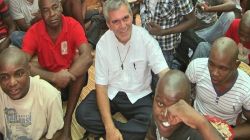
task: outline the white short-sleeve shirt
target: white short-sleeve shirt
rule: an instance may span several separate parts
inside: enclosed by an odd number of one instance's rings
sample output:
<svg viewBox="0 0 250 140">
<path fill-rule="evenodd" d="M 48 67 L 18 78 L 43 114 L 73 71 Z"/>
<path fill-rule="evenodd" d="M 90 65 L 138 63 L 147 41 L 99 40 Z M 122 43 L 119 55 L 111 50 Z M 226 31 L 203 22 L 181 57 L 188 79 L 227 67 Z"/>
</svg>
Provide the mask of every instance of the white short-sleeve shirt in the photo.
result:
<svg viewBox="0 0 250 140">
<path fill-rule="evenodd" d="M 158 43 L 144 28 L 137 26 L 133 25 L 131 39 L 125 45 L 119 42 L 113 32 L 109 30 L 103 35 L 97 44 L 96 53 L 96 58 L 95 63 L 96 73 L 95 78 L 96 84 L 108 86 L 108 96 L 111 100 L 117 95 L 118 91 L 122 91 L 126 93 L 129 99 L 132 103 L 152 92 L 150 87 L 150 83 L 152 78 L 151 74 L 151 70 L 156 74 L 157 74 L 168 67 Z M 120 67 L 123 63 L 123 69 Z"/>
</svg>

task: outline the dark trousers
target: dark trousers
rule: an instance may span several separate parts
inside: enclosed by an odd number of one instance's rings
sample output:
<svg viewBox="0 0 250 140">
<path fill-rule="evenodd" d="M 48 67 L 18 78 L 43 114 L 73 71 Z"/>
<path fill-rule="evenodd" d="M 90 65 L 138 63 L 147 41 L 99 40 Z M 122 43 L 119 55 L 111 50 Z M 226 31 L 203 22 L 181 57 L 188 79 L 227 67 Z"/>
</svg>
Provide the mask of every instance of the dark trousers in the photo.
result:
<svg viewBox="0 0 250 140">
<path fill-rule="evenodd" d="M 152 113 L 152 98 L 150 94 L 138 100 L 133 104 L 131 104 L 127 96 L 124 92 L 118 92 L 118 93 L 114 99 L 110 101 L 110 107 L 112 115 L 113 115 L 117 112 L 119 112 L 128 120 L 127 123 L 123 123 L 115 120 L 113 120 L 116 127 L 119 129 L 123 136 L 123 139 L 128 140 L 144 140 L 151 117 Z M 76 111 L 76 118 L 77 122 L 89 132 L 99 135 L 105 135 L 105 130 L 104 125 L 101 119 L 100 113 L 96 102 L 96 95 L 95 90 L 94 90 L 89 93 L 89 94 L 80 104 L 77 108 Z"/>
</svg>

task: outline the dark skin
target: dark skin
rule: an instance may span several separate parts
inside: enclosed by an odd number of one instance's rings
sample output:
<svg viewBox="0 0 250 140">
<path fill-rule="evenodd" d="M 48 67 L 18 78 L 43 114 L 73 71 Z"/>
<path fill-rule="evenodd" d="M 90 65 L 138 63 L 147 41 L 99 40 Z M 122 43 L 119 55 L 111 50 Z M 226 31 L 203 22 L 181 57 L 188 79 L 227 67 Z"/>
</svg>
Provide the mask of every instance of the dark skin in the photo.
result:
<svg viewBox="0 0 250 140">
<path fill-rule="evenodd" d="M 82 0 L 62 0 L 61 2 L 63 7 L 64 11 L 63 10 L 64 15 L 73 17 L 75 19 L 81 24 L 84 29 L 85 29 L 84 20 L 85 13 L 82 12 L 82 6 L 83 8 L 81 1 Z M 85 0 L 83 2 L 84 5 L 85 1 Z M 84 17 L 83 15 L 84 13 Z M 86 9 L 85 10 L 86 12 Z"/>
<path fill-rule="evenodd" d="M 192 128 L 197 129 L 205 140 L 222 140 L 219 134 L 211 125 L 205 118 L 196 111 L 189 105 L 190 101 L 189 98 L 191 90 L 189 82 L 185 74 L 180 71 L 176 70 L 170 70 L 162 77 L 158 83 L 154 100 L 153 105 L 153 115 L 155 123 L 158 128 L 160 135 L 166 138 L 169 138 L 175 130 L 179 127 L 181 123 L 184 123 Z M 169 126 L 163 125 L 168 121 Z M 155 133 L 155 130 L 151 131 Z"/>
<path fill-rule="evenodd" d="M 29 22 L 31 22 L 30 25 L 27 24 L 24 18 L 16 20 L 15 21 L 18 27 L 23 31 L 27 31 L 31 25 L 32 25 L 41 19 L 41 15 L 39 11 L 35 12 L 37 13 L 33 13 L 31 14 L 35 17 Z M 28 2 L 33 3 L 34 0 L 27 0 Z"/>
<path fill-rule="evenodd" d="M 61 89 L 69 86 L 69 96 L 66 113 L 64 119 L 64 126 L 61 132 L 62 132 L 58 139 L 62 140 L 67 139 L 71 139 L 71 129 L 72 115 L 82 90 L 83 84 L 83 77 L 86 73 L 91 65 L 93 60 L 91 53 L 91 48 L 86 44 L 81 44 L 79 47 L 79 55 L 76 55 L 71 66 L 67 69 L 62 69 L 57 72 L 52 72 L 35 65 L 31 62 L 31 74 L 34 75 L 38 74 L 44 79 L 52 83 L 56 88 Z M 46 24 L 46 29 L 52 41 L 55 42 L 58 36 L 61 31 L 62 25 L 61 20 L 61 14 L 62 10 L 60 6 L 60 2 L 57 0 L 40 0 L 39 5 L 41 12 L 42 17 Z M 58 19 L 57 22 L 51 22 L 50 17 L 53 17 L 53 19 Z M 30 60 L 32 56 L 28 55 L 28 59 Z"/>
<path fill-rule="evenodd" d="M 177 33 L 183 32 L 188 29 L 193 27 L 195 25 L 196 21 L 195 14 L 194 16 L 194 11 L 192 11 L 192 12 L 186 15 L 184 15 L 184 18 L 182 22 L 177 25 L 176 26 L 165 29 L 161 29 L 161 26 L 156 23 L 152 22 L 147 23 L 147 27 L 150 34 L 155 35 L 161 36 Z"/>
<path fill-rule="evenodd" d="M 214 42 L 210 52 L 208 66 L 212 82 L 216 90 L 220 93 L 226 92 L 232 85 L 233 84 L 237 77 L 237 68 L 241 62 L 237 60 L 238 53 L 238 49 L 236 44 L 232 39 L 225 37 L 223 37 L 218 39 Z M 245 111 L 244 107 L 242 112 L 247 119 L 245 123 L 237 125 L 234 129 L 235 133 L 235 139 L 240 138 L 250 138 L 250 132 L 249 134 L 250 128 L 250 112 L 246 110 Z"/>
<path fill-rule="evenodd" d="M 7 26 L 8 30 L 8 34 L 4 40 L 4 41 L 0 43 L 0 52 L 4 50 L 5 48 L 9 47 L 10 43 L 11 43 L 10 38 L 11 33 L 16 30 L 16 27 L 10 14 L 8 13 L 4 13 L 2 17 L 2 19 L 5 25 Z"/>
<path fill-rule="evenodd" d="M 240 42 L 244 45 L 248 45 L 246 44 L 250 43 L 250 35 L 249 37 L 250 31 L 250 10 L 246 11 L 242 17 L 241 22 L 240 20 L 239 31 L 238 33 L 240 38 Z"/>
<path fill-rule="evenodd" d="M 19 71 L 21 70 L 25 72 L 23 73 L 22 77 L 24 78 L 18 78 L 12 77 L 16 80 L 11 80 L 13 81 L 9 83 L 10 86 L 8 87 L 7 85 L 7 88 L 12 87 L 17 87 L 21 84 L 22 89 L 21 90 L 20 95 L 18 99 L 20 99 L 26 96 L 29 90 L 30 81 L 29 78 L 30 70 L 29 63 L 26 57 L 26 54 L 19 49 L 15 47 L 11 47 L 4 50 L 0 55 L 0 59 L 1 71 L 0 73 L 2 74 L 2 70 L 6 70 L 5 71 L 6 74 L 10 74 L 9 72 L 17 69 Z M 56 139 L 56 136 L 60 134 L 60 131 L 56 131 L 52 139 Z M 9 90 L 5 88 L 2 89 L 5 89 L 8 96 L 11 97 L 8 93 Z M 0 140 L 3 140 L 3 136 L 0 132 Z M 18 72 L 19 77 L 20 75 L 22 73 Z M 40 139 L 47 139 L 44 137 Z M 1 86 L 3 86 L 2 83 Z M 26 79 L 28 80 L 23 80 Z M 16 57 L 13 57 L 14 56 Z"/>
</svg>

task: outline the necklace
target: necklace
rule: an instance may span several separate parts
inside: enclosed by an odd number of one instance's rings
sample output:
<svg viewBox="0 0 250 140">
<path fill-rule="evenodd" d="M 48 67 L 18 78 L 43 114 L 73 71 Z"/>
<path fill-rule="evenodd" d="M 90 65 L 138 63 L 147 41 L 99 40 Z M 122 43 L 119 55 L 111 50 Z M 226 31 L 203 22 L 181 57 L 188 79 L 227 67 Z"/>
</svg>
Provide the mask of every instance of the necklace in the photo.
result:
<svg viewBox="0 0 250 140">
<path fill-rule="evenodd" d="M 124 67 L 123 64 L 126 59 L 127 56 L 130 49 L 130 44 L 129 46 L 126 53 L 125 57 L 122 61 L 121 56 L 117 45 L 117 49 L 121 63 L 121 65 L 122 71 Z"/>
</svg>

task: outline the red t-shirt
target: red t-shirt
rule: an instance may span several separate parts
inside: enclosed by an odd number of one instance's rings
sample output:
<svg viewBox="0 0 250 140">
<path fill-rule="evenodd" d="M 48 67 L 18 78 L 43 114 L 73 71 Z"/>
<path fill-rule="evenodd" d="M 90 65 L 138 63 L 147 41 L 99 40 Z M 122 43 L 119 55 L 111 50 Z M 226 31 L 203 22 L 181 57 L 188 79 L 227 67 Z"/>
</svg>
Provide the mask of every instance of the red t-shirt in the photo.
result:
<svg viewBox="0 0 250 140">
<path fill-rule="evenodd" d="M 49 71 L 56 72 L 61 70 L 62 69 L 66 69 L 70 67 L 74 57 L 77 49 L 79 48 L 81 44 L 86 43 L 87 43 L 87 40 L 83 29 L 81 25 L 74 19 L 70 17 L 68 17 L 62 16 L 62 30 L 60 34 L 59 34 L 55 43 L 53 42 L 46 31 L 46 29 L 44 21 L 42 20 L 33 25 L 27 32 L 24 38 L 23 43 L 22 50 L 27 53 L 33 56 L 35 53 L 38 57 L 38 61 L 41 66 Z"/>
<path fill-rule="evenodd" d="M 4 24 L 3 19 L 4 17 L 9 16 L 10 16 L 8 11 L 8 7 L 6 3 L 5 4 L 4 0 L 0 0 L 0 39 L 1 39 L 7 36 L 8 34 L 8 29 L 6 25 Z"/>
<path fill-rule="evenodd" d="M 231 24 L 225 35 L 227 36 L 225 37 L 228 37 L 234 40 L 237 44 L 240 43 L 240 38 L 238 33 L 240 21 L 240 19 L 235 19 Z M 244 47 L 248 49 L 249 51 L 250 47 L 250 43 L 246 44 L 244 44 Z M 249 61 L 250 63 L 250 54 L 248 55 Z"/>
</svg>

